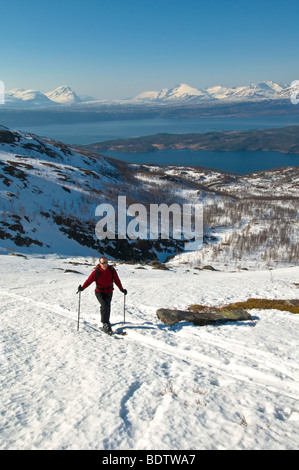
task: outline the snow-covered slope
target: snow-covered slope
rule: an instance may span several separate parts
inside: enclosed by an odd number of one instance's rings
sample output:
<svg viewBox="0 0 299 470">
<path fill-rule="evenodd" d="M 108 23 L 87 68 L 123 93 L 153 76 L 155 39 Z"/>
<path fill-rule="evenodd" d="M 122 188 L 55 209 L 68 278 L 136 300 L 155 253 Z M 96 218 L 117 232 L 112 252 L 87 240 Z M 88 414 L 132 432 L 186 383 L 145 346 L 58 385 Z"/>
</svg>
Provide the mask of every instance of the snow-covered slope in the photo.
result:
<svg viewBox="0 0 299 470">
<path fill-rule="evenodd" d="M 160 167 L 143 165 L 141 173 L 138 165 L 133 165 L 137 171 L 136 178 L 140 179 L 152 189 L 160 185 L 162 197 L 162 180 L 166 190 L 170 188 L 179 200 L 184 194 L 184 199 L 193 204 L 202 204 L 203 208 L 204 240 L 203 244 L 197 251 L 197 245 L 191 247 L 191 251 L 180 255 L 180 259 L 190 265 L 201 267 L 205 265 L 211 265 L 221 270 L 230 270 L 232 264 L 234 269 L 251 269 L 255 270 L 267 267 L 271 269 L 281 266 L 299 266 L 299 256 L 298 234 L 299 226 L 299 167 L 280 168 L 241 176 L 197 167 L 175 166 L 164 167 L 162 176 Z"/>
<path fill-rule="evenodd" d="M 11 132 L 3 128 L 0 132 L 1 216 L 2 227 L 1 236 L 1 248 L 13 249 L 13 246 L 32 248 L 41 252 L 54 250 L 80 253 L 86 243 L 91 250 L 96 246 L 94 233 L 88 225 L 88 221 L 93 217 L 96 204 L 109 199 L 109 195 L 102 197 L 107 186 L 119 183 L 119 171 L 107 160 L 98 156 L 86 155 L 82 152 L 77 152 L 60 143 L 41 138 L 35 135 L 18 132 Z M 83 237 L 84 227 L 86 236 L 85 243 Z M 66 234 L 72 231 L 72 237 Z M 18 228 L 13 222 L 17 222 Z"/>
<path fill-rule="evenodd" d="M 158 308 L 186 309 L 192 304 L 218 306 L 251 298 L 282 299 L 298 299 L 298 167 L 240 177 L 200 168 L 129 165 L 34 135 L 11 130 L 0 126 L 0 295 L 1 335 L 0 339 L 1 397 L 0 446 L 2 450 L 68 450 L 75 449 L 138 450 L 263 449 L 296 450 L 299 425 L 298 315 L 278 310 L 251 310 L 252 321 L 198 327 L 184 321 L 172 327 L 161 323 L 155 314 Z M 102 202 L 114 204 L 118 195 L 126 195 L 130 202 L 202 203 L 204 207 L 205 240 L 202 249 L 175 255 L 162 269 L 155 269 L 147 262 L 137 262 L 176 253 L 179 246 L 159 242 L 145 247 L 143 241 L 99 243 L 95 236 L 95 207 Z M 118 289 L 114 290 L 111 321 L 114 329 L 126 327 L 127 336 L 108 337 L 98 329 L 100 322 L 99 309 L 92 286 L 81 294 L 80 328 L 77 332 L 78 304 L 77 287 L 84 282 L 103 253 L 117 261 L 115 265 L 123 285 L 129 291 L 126 300 L 126 322 L 124 326 L 124 298 Z"/>
<path fill-rule="evenodd" d="M 98 241 L 95 232 L 95 227 L 98 220 L 95 215 L 96 207 L 102 203 L 109 203 L 116 207 L 118 195 L 126 195 L 130 202 L 139 201 L 141 196 L 143 202 L 148 203 L 149 196 L 128 165 L 99 155 L 73 149 L 61 143 L 30 134 L 10 130 L 0 126 L 0 210 L 1 220 L 0 237 L 2 250 L 20 250 L 24 252 L 78 254 L 102 253 L 121 259 L 151 259 L 157 257 L 159 251 L 166 256 L 172 254 L 178 244 L 183 245 L 183 242 L 173 243 L 157 241 L 157 243 L 150 241 L 141 250 L 135 242 L 127 241 L 108 240 Z M 154 249 L 156 243 L 158 252 Z M 164 248 L 165 243 L 170 246 Z"/>
<path fill-rule="evenodd" d="M 1 401 L 0 446 L 2 450 L 162 450 L 185 450 L 190 452 L 198 450 L 294 450 L 298 448 L 299 415 L 298 400 L 298 315 L 278 310 L 251 310 L 253 321 L 201 327 L 184 322 L 172 327 L 159 323 L 155 310 L 162 307 L 186 308 L 193 303 L 216 305 L 245 300 L 251 296 L 269 298 L 298 298 L 299 268 L 276 270 L 271 278 L 268 271 L 227 273 L 187 270 L 185 265 L 173 264 L 170 271 L 161 271 L 136 265 L 117 265 L 116 269 L 127 291 L 125 337 L 109 337 L 97 330 L 100 321 L 99 308 L 92 287 L 82 293 L 80 327 L 77 332 L 78 285 L 84 281 L 93 269 L 95 261 L 90 258 L 28 257 L 0 256 L 1 372 Z M 118 290 L 114 291 L 111 320 L 114 328 L 123 327 L 123 296 Z"/>
<path fill-rule="evenodd" d="M 28 108 L 29 107 L 38 107 L 51 106 L 56 103 L 54 103 L 44 94 L 36 90 L 15 89 L 8 91 L 5 95 L 5 101 L 4 106 L 7 107 L 20 107 L 20 108 L 24 107 Z"/>
</svg>

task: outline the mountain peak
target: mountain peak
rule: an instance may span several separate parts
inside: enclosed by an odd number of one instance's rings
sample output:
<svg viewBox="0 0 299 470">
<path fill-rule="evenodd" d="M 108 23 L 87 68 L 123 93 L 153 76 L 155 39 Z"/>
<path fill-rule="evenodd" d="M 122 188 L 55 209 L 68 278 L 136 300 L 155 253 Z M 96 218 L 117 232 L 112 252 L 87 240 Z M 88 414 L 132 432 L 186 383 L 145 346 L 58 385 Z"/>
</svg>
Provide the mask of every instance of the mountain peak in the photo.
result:
<svg viewBox="0 0 299 470">
<path fill-rule="evenodd" d="M 59 103 L 71 104 L 80 102 L 81 100 L 80 99 L 74 91 L 68 86 L 60 86 L 55 89 L 55 90 L 45 93 L 45 97 L 46 96 L 52 101 Z"/>
<path fill-rule="evenodd" d="M 38 90 L 30 89 L 26 90 L 17 88 L 11 90 L 6 93 L 6 98 L 8 98 L 8 100 L 13 102 L 20 101 L 34 103 L 32 104 L 46 105 L 51 103 L 48 97 L 39 91 Z"/>
<path fill-rule="evenodd" d="M 144 101 L 171 102 L 187 101 L 189 102 L 204 99 L 208 97 L 206 92 L 192 87 L 185 83 L 181 83 L 170 89 L 165 88 L 159 91 L 148 91 L 140 94 L 134 99 L 140 101 Z"/>
<path fill-rule="evenodd" d="M 21 88 L 12 89 L 6 92 L 5 97 L 5 101 L 8 106 L 16 107 L 18 108 L 47 106 L 47 107 L 59 104 L 75 104 L 81 102 L 81 100 L 72 89 L 68 86 L 60 86 L 54 90 L 47 93 L 43 93 L 37 90 L 31 89 L 26 90 Z"/>
</svg>

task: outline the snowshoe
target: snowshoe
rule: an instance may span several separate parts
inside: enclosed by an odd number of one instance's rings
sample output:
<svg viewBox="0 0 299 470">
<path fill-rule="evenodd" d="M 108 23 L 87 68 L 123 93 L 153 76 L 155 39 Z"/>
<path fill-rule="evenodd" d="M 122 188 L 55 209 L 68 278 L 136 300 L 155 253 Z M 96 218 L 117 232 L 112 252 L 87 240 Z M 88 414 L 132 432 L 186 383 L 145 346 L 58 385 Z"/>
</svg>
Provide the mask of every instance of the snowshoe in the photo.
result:
<svg viewBox="0 0 299 470">
<path fill-rule="evenodd" d="M 113 334 L 113 332 L 110 324 L 108 323 L 104 323 L 103 326 L 103 330 L 106 334 L 111 335 Z"/>
</svg>

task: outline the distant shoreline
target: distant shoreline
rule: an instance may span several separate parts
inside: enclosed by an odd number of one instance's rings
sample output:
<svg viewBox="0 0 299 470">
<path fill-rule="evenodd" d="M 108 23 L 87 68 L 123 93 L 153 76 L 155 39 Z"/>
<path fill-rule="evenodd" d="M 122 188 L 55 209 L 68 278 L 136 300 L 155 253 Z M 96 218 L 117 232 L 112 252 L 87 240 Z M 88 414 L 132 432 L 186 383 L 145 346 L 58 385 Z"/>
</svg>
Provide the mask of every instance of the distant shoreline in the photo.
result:
<svg viewBox="0 0 299 470">
<path fill-rule="evenodd" d="M 147 153 L 161 150 L 178 149 L 188 149 L 196 151 L 204 150 L 215 151 L 275 151 L 286 154 L 299 154 L 299 126 L 287 126 L 289 127 L 257 130 L 227 131 L 221 131 L 201 133 L 175 134 L 162 133 L 158 134 L 135 138 L 111 140 L 104 142 L 97 142 L 90 144 L 77 146 L 96 152 L 113 151 L 123 153 Z"/>
</svg>

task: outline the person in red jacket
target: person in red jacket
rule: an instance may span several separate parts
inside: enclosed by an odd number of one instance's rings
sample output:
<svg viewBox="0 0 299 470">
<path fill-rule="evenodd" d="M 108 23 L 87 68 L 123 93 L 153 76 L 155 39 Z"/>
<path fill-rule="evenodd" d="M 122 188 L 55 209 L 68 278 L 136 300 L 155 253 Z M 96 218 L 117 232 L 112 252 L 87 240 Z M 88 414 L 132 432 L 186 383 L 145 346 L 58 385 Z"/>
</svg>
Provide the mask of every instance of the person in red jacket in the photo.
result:
<svg viewBox="0 0 299 470">
<path fill-rule="evenodd" d="M 103 329 L 106 333 L 111 334 L 112 332 L 110 321 L 111 303 L 114 288 L 113 286 L 114 282 L 123 294 L 127 295 L 127 290 L 123 288 L 122 284 L 118 276 L 116 269 L 108 264 L 108 261 L 106 257 L 102 257 L 99 259 L 99 263 L 96 268 L 91 274 L 82 286 L 81 285 L 78 287 L 78 291 L 83 291 L 94 282 L 96 282 L 95 294 L 101 306 L 101 321 L 103 324 Z"/>
</svg>

